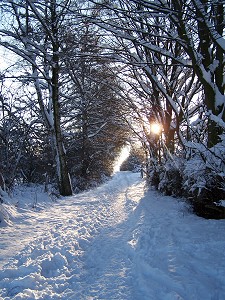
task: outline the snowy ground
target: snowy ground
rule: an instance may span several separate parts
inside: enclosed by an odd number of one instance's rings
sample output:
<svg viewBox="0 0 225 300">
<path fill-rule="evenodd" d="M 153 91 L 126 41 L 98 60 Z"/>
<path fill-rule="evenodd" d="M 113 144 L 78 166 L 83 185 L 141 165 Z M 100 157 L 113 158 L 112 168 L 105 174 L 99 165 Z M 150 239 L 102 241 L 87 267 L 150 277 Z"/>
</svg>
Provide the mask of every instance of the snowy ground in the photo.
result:
<svg viewBox="0 0 225 300">
<path fill-rule="evenodd" d="M 39 205 L 41 194 L 36 193 L 33 198 L 35 203 L 33 211 L 28 207 L 21 208 L 18 200 L 18 212 L 14 212 L 14 225 L 0 228 L 0 244 L 1 248 L 0 257 L 0 299 L 42 299 L 89 300 L 93 299 L 148 300 L 172 300 L 176 299 L 195 300 L 225 300 L 225 220 L 205 220 L 189 213 L 184 202 L 160 195 L 154 191 L 146 191 L 144 184 L 139 175 L 127 172 L 118 172 L 111 181 L 94 190 L 71 197 L 64 198 L 45 206 Z"/>
</svg>

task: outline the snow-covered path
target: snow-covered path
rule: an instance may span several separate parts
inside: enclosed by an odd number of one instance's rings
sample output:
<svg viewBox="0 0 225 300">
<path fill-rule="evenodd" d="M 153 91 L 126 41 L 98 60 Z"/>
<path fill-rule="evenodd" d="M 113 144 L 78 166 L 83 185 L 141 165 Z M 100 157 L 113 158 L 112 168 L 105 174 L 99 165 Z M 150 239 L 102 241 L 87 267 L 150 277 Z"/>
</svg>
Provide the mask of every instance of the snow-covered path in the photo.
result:
<svg viewBox="0 0 225 300">
<path fill-rule="evenodd" d="M 18 217 L 19 223 L 13 227 L 1 228 L 0 245 L 4 246 L 0 256 L 3 262 L 9 261 L 2 268 L 0 274 L 0 299 L 55 299 L 88 300 L 92 299 L 149 300 L 173 300 L 178 299 L 221 300 L 225 299 L 225 221 L 205 220 L 188 213 L 184 202 L 175 200 L 170 197 L 161 196 L 155 191 L 145 191 L 144 183 L 138 174 L 126 172 L 120 172 L 109 182 L 94 190 L 58 201 L 52 207 L 40 212 L 24 212 Z M 17 255 L 12 255 L 14 251 L 18 251 Z"/>
</svg>

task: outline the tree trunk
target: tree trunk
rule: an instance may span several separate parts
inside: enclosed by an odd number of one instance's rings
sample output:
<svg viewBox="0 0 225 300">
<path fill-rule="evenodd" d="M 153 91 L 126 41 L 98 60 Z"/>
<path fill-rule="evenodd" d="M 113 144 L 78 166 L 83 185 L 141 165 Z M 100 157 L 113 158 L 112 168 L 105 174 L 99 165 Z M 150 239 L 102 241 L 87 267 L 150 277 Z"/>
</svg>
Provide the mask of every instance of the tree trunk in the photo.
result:
<svg viewBox="0 0 225 300">
<path fill-rule="evenodd" d="M 53 39 L 52 43 L 53 51 L 52 77 L 51 79 L 52 93 L 53 112 L 54 118 L 54 123 L 55 145 L 55 150 L 57 171 L 57 175 L 59 191 L 61 195 L 65 196 L 72 195 L 72 190 L 70 178 L 68 171 L 65 152 L 63 144 L 63 140 L 60 123 L 60 114 L 59 91 L 59 50 L 58 33 L 58 29 L 56 9 L 56 2 L 53 0 L 51 3 L 51 20 Z"/>
<path fill-rule="evenodd" d="M 90 160 L 88 152 L 89 152 L 89 145 L 88 136 L 87 119 L 87 112 L 85 108 L 82 108 L 82 150 L 81 148 L 82 154 L 81 152 L 82 158 L 82 162 L 81 173 L 82 177 L 86 178 L 86 180 L 88 176 L 88 172 L 89 162 Z"/>
<path fill-rule="evenodd" d="M 178 18 L 172 20 L 177 27 L 178 33 L 184 43 L 186 51 L 192 60 L 193 68 L 197 76 L 203 87 L 205 97 L 204 101 L 209 112 L 216 116 L 221 116 L 223 121 L 225 121 L 224 103 L 220 105 L 217 104 L 217 97 L 224 97 L 224 86 L 223 81 L 224 67 L 223 63 L 224 55 L 223 51 L 215 38 L 211 33 L 211 29 L 208 25 L 214 22 L 215 30 L 218 34 L 218 38 L 223 35 L 224 21 L 224 11 L 223 4 L 216 3 L 213 11 L 212 8 L 213 3 L 207 0 L 197 1 L 192 1 L 194 7 L 196 11 L 196 16 L 198 23 L 198 32 L 199 46 L 197 52 L 190 38 L 189 30 L 182 19 L 182 10 L 178 2 L 174 0 L 173 5 L 178 13 Z M 209 148 L 220 142 L 220 135 L 223 131 L 214 121 L 208 120 L 208 140 L 207 144 Z M 211 67 L 215 65 L 215 59 L 217 63 L 215 70 Z M 213 16 L 208 15 L 210 9 Z"/>
</svg>

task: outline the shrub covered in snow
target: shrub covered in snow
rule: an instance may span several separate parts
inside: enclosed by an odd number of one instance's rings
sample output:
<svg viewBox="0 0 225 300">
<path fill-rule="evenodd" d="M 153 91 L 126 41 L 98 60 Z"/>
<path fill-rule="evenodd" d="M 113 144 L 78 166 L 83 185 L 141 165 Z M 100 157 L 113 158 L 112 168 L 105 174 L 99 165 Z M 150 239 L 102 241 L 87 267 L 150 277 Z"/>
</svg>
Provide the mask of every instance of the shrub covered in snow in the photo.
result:
<svg viewBox="0 0 225 300">
<path fill-rule="evenodd" d="M 167 195 L 180 196 L 182 196 L 183 192 L 183 162 L 182 160 L 174 159 L 175 160 L 170 161 L 172 160 L 167 161 L 164 167 L 165 168 L 161 168 L 160 180 L 158 188 L 160 191 Z"/>
<path fill-rule="evenodd" d="M 193 208 L 193 210 L 197 215 L 209 218 L 225 218 L 225 213 L 224 208 L 220 205 L 220 201 L 225 199 L 225 170 L 224 157 L 225 147 L 222 142 L 212 149 L 208 149 L 201 144 L 198 148 L 192 149 L 192 155 L 187 159 L 174 156 L 170 156 L 162 165 L 152 164 L 148 171 L 149 183 L 160 191 L 166 195 L 178 196 L 188 199 Z"/>
<path fill-rule="evenodd" d="M 146 168 L 146 179 L 149 185 L 157 189 L 158 189 L 160 181 L 161 167 L 157 162 L 155 159 L 152 159 L 148 161 Z"/>
<path fill-rule="evenodd" d="M 224 196 L 224 191 L 225 193 L 224 187 L 223 178 L 222 174 L 219 174 L 205 165 L 205 163 L 199 158 L 194 158 L 189 161 L 187 161 L 185 170 L 184 171 L 184 183 L 183 183 L 185 194 L 194 201 L 214 202 L 221 200 Z"/>
<path fill-rule="evenodd" d="M 184 191 L 184 195 L 189 198 L 190 201 L 196 214 L 202 216 L 209 218 L 225 218 L 225 211 L 219 204 L 221 200 L 225 199 L 225 181 L 224 164 L 222 158 L 223 154 L 219 156 L 215 153 L 222 150 L 219 144 L 218 147 L 214 147 L 214 149 L 206 149 L 198 154 L 195 154 L 191 159 L 186 162 L 186 166 L 184 170 L 183 181 Z"/>
</svg>

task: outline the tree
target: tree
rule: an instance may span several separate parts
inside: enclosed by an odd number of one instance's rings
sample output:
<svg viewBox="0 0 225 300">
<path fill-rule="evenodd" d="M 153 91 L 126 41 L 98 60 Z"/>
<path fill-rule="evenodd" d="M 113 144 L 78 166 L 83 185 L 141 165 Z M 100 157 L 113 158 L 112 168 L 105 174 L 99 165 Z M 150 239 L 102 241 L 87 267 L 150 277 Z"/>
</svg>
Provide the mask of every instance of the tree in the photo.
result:
<svg viewBox="0 0 225 300">
<path fill-rule="evenodd" d="M 145 64 L 144 68 L 159 70 L 163 63 L 171 69 L 173 65 L 173 74 L 175 68 L 183 67 L 191 69 L 194 73 L 204 90 L 204 103 L 208 111 L 209 118 L 208 127 L 208 147 L 216 145 L 220 140 L 219 136 L 223 131 L 213 116 L 219 117 L 224 122 L 224 83 L 222 79 L 224 71 L 224 41 L 223 37 L 224 23 L 224 4 L 219 1 L 211 1 L 205 0 L 199 1 L 195 0 L 187 1 L 147 1 L 143 0 L 139 1 L 128 1 L 124 0 L 116 2 L 114 1 L 91 1 L 95 4 L 94 11 L 101 10 L 105 12 L 98 15 L 96 20 L 96 14 L 92 21 L 107 30 L 112 32 L 121 42 L 119 43 L 127 47 L 132 44 L 136 51 L 135 57 L 129 54 L 129 62 L 140 66 Z M 164 89 L 164 97 L 167 97 L 167 102 L 172 102 L 168 105 L 174 110 L 173 99 L 171 100 L 170 91 Z M 108 18 L 106 13 L 114 15 L 114 18 Z M 156 89 L 160 89 L 158 83 L 154 82 Z M 152 81 L 155 74 L 150 71 Z M 147 55 L 152 60 L 142 58 Z M 156 99 L 158 97 L 156 90 Z"/>
<path fill-rule="evenodd" d="M 33 84 L 36 94 L 43 120 L 51 138 L 52 147 L 57 173 L 58 185 L 60 194 L 65 195 L 71 195 L 72 191 L 63 142 L 63 137 L 60 122 L 60 96 L 59 92 L 60 80 L 59 76 L 60 72 L 60 53 L 61 49 L 60 40 L 60 29 L 65 17 L 65 11 L 68 7 L 69 1 L 61 6 L 55 0 L 47 1 L 12 1 L 5 2 L 1 5 L 1 9 L 5 12 L 5 16 L 10 16 L 8 22 L 3 24 L 8 28 L 1 28 L 0 33 L 2 38 L 0 44 L 24 59 L 27 65 L 25 71 L 27 76 Z"/>
<path fill-rule="evenodd" d="M 200 90 L 200 86 L 196 76 L 192 69 L 184 58 L 186 54 L 183 48 L 176 40 L 165 34 L 168 33 L 176 35 L 176 27 L 158 12 L 151 10 L 139 1 L 121 1 L 116 4 L 109 2 L 103 4 L 95 2 L 94 11 L 94 15 L 97 8 L 101 9 L 106 11 L 91 20 L 105 30 L 111 31 L 115 38 L 112 43 L 111 49 L 115 51 L 114 57 L 131 67 L 127 74 L 127 81 L 129 85 L 136 94 L 130 102 L 133 107 L 139 107 L 136 111 L 139 115 L 139 119 L 144 119 L 145 127 L 151 126 L 145 122 L 158 122 L 163 125 L 164 143 L 167 150 L 173 153 L 177 142 L 184 147 L 185 140 L 181 129 L 185 122 L 188 124 L 190 119 L 197 110 L 197 106 L 193 110 L 193 99 Z M 107 12 L 114 15 L 114 18 L 107 18 Z"/>
<path fill-rule="evenodd" d="M 212 116 L 216 116 L 225 121 L 225 114 L 224 110 L 225 102 L 223 74 L 224 74 L 224 60 L 225 46 L 223 37 L 224 29 L 224 3 L 218 1 L 200 0 L 202 1 L 193 0 L 187 3 L 185 2 L 171 1 L 171 6 L 167 8 L 174 10 L 170 18 L 176 27 L 180 39 L 180 43 L 190 58 L 191 59 L 193 68 L 204 88 L 204 101 L 209 112 L 208 131 L 208 147 L 211 147 L 217 144 L 220 140 L 220 135 L 223 131 L 221 127 L 214 121 Z"/>
<path fill-rule="evenodd" d="M 225 127 L 224 118 L 224 109 L 225 103 L 223 75 L 224 71 L 224 3 L 217 1 L 200 0 L 180 1 L 150 1 L 144 0 L 100 1 L 90 0 L 93 4 L 93 13 L 87 16 L 92 22 L 111 34 L 114 38 L 110 45 L 116 60 L 131 66 L 129 74 L 132 74 L 129 86 L 141 101 L 131 99 L 127 102 L 134 108 L 134 114 L 142 126 L 144 134 L 138 133 L 142 140 L 148 156 L 156 162 L 156 168 L 164 182 L 156 184 L 159 188 L 163 186 L 175 191 L 178 181 L 180 187 L 185 189 L 188 195 L 198 201 L 214 201 L 216 190 L 219 198 L 224 188 L 224 131 Z M 157 139 L 149 138 L 148 125 L 150 121 L 157 121 L 163 124 L 162 141 L 163 151 L 156 151 L 159 144 Z M 184 173 L 190 165 L 190 161 L 201 161 L 201 168 L 205 171 L 192 181 L 191 177 L 187 179 Z M 180 157 L 183 157 L 182 163 L 178 162 Z M 205 180 L 205 186 L 200 185 Z M 166 172 L 169 168 L 173 172 Z M 165 160 L 162 165 L 162 158 Z M 184 161 L 185 157 L 189 161 Z M 177 180 L 173 180 L 175 176 Z"/>
<path fill-rule="evenodd" d="M 100 177 L 104 174 L 110 175 L 113 170 L 112 164 L 115 159 L 115 155 L 126 142 L 128 129 L 121 117 L 127 111 L 120 96 L 121 84 L 117 76 L 119 69 L 115 67 L 111 59 L 103 53 L 101 37 L 101 31 L 95 26 L 84 22 L 82 27 L 78 26 L 77 30 L 66 36 L 68 42 L 65 47 L 64 52 L 64 81 L 67 82 L 65 114 L 64 126 L 67 124 L 71 136 L 75 141 L 75 143 L 68 138 L 69 152 L 72 156 L 76 153 L 73 164 L 74 175 L 79 176 L 86 182 Z"/>
<path fill-rule="evenodd" d="M 15 179 L 19 182 L 21 177 L 25 176 L 25 170 L 22 162 L 24 159 L 29 144 L 32 140 L 31 136 L 35 122 L 32 121 L 30 122 L 26 120 L 26 114 L 28 110 L 24 102 L 22 105 L 22 95 L 17 91 L 16 95 L 11 94 L 11 98 L 9 92 L 7 94 L 7 98 L 1 94 L 0 97 L 1 112 L 0 115 L 0 152 L 1 156 L 0 167 L 1 173 L 5 179 L 5 183 L 7 190 L 10 190 L 13 186 Z M 18 107 L 18 97 L 21 96 L 21 105 L 22 106 Z"/>
</svg>

